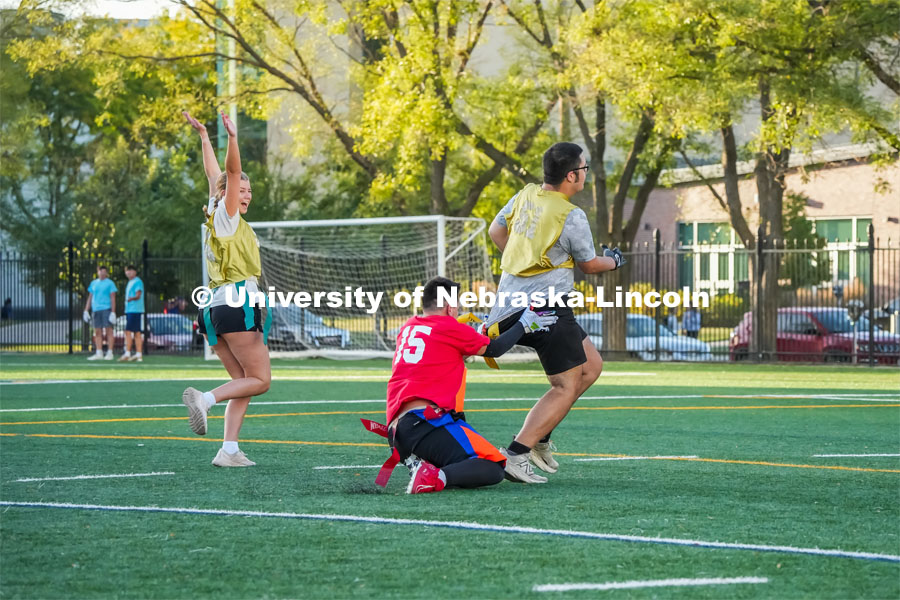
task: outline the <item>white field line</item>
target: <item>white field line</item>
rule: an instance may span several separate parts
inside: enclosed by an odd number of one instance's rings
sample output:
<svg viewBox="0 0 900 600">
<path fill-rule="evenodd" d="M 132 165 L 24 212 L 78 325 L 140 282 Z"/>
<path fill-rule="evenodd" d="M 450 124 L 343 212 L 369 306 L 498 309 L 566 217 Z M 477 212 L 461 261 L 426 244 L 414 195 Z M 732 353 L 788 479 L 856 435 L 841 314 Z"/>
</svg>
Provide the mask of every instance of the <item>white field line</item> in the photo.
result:
<svg viewBox="0 0 900 600">
<path fill-rule="evenodd" d="M 364 469 L 381 468 L 382 465 L 339 465 L 335 466 L 318 466 L 314 467 L 314 470 L 344 469 Z"/>
<path fill-rule="evenodd" d="M 836 457 L 900 457 L 900 454 L 895 454 L 884 453 L 880 454 L 817 454 L 812 457 L 829 457 L 827 458 Z"/>
<path fill-rule="evenodd" d="M 57 481 L 79 480 L 100 479 L 120 478 L 143 477 L 171 475 L 176 474 L 173 472 L 152 472 L 148 473 L 113 474 L 95 475 L 83 475 L 64 477 L 27 478 L 16 479 L 15 482 Z"/>
<path fill-rule="evenodd" d="M 0 381 L 0 385 L 53 385 L 109 383 L 144 383 L 190 381 L 219 381 L 228 379 L 227 374 L 220 377 L 191 377 L 157 378 L 101 379 L 84 379 L 26 380 L 16 380 Z M 347 380 L 370 381 L 387 381 L 390 377 L 390 373 L 385 372 L 381 374 L 363 375 L 281 376 L 274 375 L 272 379 L 278 381 L 342 381 Z M 539 372 L 507 372 L 495 374 L 485 371 L 469 373 L 469 380 L 474 381 L 482 379 L 537 378 L 546 379 L 546 375 Z M 612 373 L 602 373 L 600 377 L 614 377 L 655 376 L 657 373 L 631 372 L 614 372 Z"/>
<path fill-rule="evenodd" d="M 708 395 L 628 395 L 606 396 L 582 396 L 579 400 L 650 400 L 699 399 L 758 399 L 762 395 Z M 136 404 L 102 405 L 63 407 L 40 407 L 28 408 L 0 409 L 0 413 L 15 412 L 36 412 L 51 411 L 121 409 L 148 408 L 164 408 L 183 407 L 182 403 L 168 403 L 164 404 Z M 253 401 L 253 406 L 288 405 L 312 405 L 319 404 L 330 405 L 353 404 L 385 404 L 385 397 L 376 399 L 336 400 Z M 793 399 L 817 400 L 828 399 L 847 401 L 864 401 L 879 402 L 900 401 L 900 397 L 895 399 L 881 400 L 830 395 L 826 397 L 818 395 L 800 395 L 778 396 Z M 465 403 L 492 402 L 536 402 L 538 397 L 511 397 L 467 398 Z M 777 397 L 771 395 L 765 394 L 766 397 Z"/>
<path fill-rule="evenodd" d="M 587 590 L 598 591 L 621 589 L 628 589 L 666 587 L 704 586 L 715 585 L 740 584 L 753 584 L 768 583 L 768 578 L 762 577 L 736 577 L 732 578 L 669 579 L 661 580 L 634 581 L 599 583 L 573 583 L 536 585 L 532 588 L 532 592 L 559 592 Z"/>
<path fill-rule="evenodd" d="M 691 455 L 687 456 L 635 456 L 613 457 L 580 458 L 574 459 L 574 462 L 588 462 L 611 461 L 642 460 L 655 460 L 678 459 L 693 459 L 699 457 L 695 455 Z"/>
<path fill-rule="evenodd" d="M 220 509 L 203 509 L 186 507 L 130 506 L 101 505 L 66 503 L 0 501 L 0 506 L 30 508 L 54 508 L 122 512 L 167 513 L 213 516 L 234 516 L 291 519 L 336 522 L 370 523 L 396 526 L 401 525 L 422 526 L 497 533 L 534 534 L 558 537 L 644 543 L 729 550 L 761 551 L 894 562 L 900 563 L 900 555 L 894 555 L 833 549 L 810 548 L 776 545 L 732 543 L 674 538 L 650 537 L 572 530 L 563 530 L 484 524 L 472 522 L 407 519 L 351 515 L 248 511 Z"/>
</svg>

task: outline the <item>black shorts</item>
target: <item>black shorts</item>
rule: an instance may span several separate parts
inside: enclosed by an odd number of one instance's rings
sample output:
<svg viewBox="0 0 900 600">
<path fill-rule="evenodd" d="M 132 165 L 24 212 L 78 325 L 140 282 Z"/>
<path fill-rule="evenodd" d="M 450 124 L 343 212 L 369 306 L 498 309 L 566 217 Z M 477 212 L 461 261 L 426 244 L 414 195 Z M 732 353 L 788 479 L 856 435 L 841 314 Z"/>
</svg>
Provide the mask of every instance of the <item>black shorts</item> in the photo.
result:
<svg viewBox="0 0 900 600">
<path fill-rule="evenodd" d="M 207 312 L 214 332 L 217 335 L 228 333 L 247 331 L 263 331 L 261 311 L 259 307 L 253 307 L 253 322 L 251 327 L 247 327 L 248 323 L 244 307 L 234 307 L 225 305 L 202 309 L 198 317 L 198 333 L 209 336 L 206 325 L 206 318 Z"/>
<path fill-rule="evenodd" d="M 555 375 L 579 366 L 587 362 L 583 342 L 587 335 L 574 318 L 574 314 L 572 308 L 564 307 L 549 308 L 544 310 L 554 310 L 558 320 L 547 332 L 537 332 L 525 334 L 519 341 L 519 345 L 530 347 L 536 351 L 546 375 Z M 519 326 L 518 321 L 524 311 L 522 309 L 499 322 L 499 330 L 501 334 L 513 326 Z"/>
<path fill-rule="evenodd" d="M 126 322 L 125 331 L 136 333 L 143 332 L 144 329 L 143 324 L 143 319 L 144 313 L 126 313 Z"/>
<path fill-rule="evenodd" d="M 429 418 L 429 409 L 416 409 L 409 412 L 399 419 L 395 429 L 389 430 L 389 442 L 397 451 L 403 461 L 413 454 L 440 468 L 467 460 L 477 458 L 505 464 L 505 457 L 465 421 L 461 413 L 441 411 Z"/>
</svg>

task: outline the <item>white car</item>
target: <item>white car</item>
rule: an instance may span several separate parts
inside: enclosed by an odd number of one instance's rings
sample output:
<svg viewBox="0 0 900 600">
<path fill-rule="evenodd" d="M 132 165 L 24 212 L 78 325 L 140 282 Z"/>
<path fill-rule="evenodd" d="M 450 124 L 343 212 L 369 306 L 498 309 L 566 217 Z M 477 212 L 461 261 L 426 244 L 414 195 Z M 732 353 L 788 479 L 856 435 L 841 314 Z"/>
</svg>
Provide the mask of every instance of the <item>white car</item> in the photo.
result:
<svg viewBox="0 0 900 600">
<path fill-rule="evenodd" d="M 697 361 L 711 361 L 710 345 L 697 339 L 676 334 L 663 325 L 659 325 L 649 316 L 637 314 L 628 314 L 626 322 L 626 351 L 644 360 L 651 361 L 656 359 L 656 337 L 654 328 L 659 327 L 660 360 Z M 598 349 L 602 349 L 602 313 L 576 315 L 576 320 L 588 335 L 592 342 Z"/>
<path fill-rule="evenodd" d="M 285 307 L 279 306 L 273 307 L 272 312 L 273 318 L 271 330 L 269 334 L 269 341 L 274 343 L 278 346 L 291 350 L 296 349 L 319 348 L 324 346 L 346 348 L 350 345 L 350 331 L 326 325 L 321 317 L 308 310 L 291 305 Z"/>
</svg>

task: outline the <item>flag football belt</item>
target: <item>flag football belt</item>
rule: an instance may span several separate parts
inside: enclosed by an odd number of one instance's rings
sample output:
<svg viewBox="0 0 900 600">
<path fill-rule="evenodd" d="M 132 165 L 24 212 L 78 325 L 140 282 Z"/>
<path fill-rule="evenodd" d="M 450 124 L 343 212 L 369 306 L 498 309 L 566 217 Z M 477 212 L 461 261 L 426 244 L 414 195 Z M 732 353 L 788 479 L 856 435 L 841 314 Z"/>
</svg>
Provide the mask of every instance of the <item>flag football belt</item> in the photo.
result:
<svg viewBox="0 0 900 600">
<path fill-rule="evenodd" d="M 483 323 L 483 321 L 472 313 L 469 312 L 458 316 L 457 321 L 462 324 L 479 323 Z M 492 340 L 497 338 L 500 334 L 499 327 L 499 323 L 494 323 L 484 333 Z M 487 365 L 491 368 L 499 370 L 499 366 L 494 357 L 483 357 Z"/>
<path fill-rule="evenodd" d="M 395 446 L 391 442 L 391 455 L 383 464 L 375 480 L 376 484 L 382 487 L 386 487 L 396 465 L 401 462 L 401 458 Z M 460 420 L 464 420 L 464 413 L 460 413 L 452 410 L 448 411 L 434 406 L 428 406 L 423 410 L 423 415 L 426 420 L 437 420 L 448 413 L 455 421 Z M 389 436 L 389 429 L 386 425 L 367 419 L 360 419 L 364 427 L 368 430 L 387 439 L 392 442 Z"/>
</svg>

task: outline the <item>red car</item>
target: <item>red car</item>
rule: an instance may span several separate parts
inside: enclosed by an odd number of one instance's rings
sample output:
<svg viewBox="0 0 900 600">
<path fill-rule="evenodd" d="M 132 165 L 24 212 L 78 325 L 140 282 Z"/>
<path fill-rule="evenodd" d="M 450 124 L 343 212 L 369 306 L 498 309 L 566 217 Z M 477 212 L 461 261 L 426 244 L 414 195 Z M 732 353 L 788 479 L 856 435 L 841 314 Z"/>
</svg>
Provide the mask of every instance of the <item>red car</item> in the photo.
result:
<svg viewBox="0 0 900 600">
<path fill-rule="evenodd" d="M 777 324 L 776 352 L 778 361 L 831 362 L 851 362 L 853 350 L 853 325 L 849 318 L 847 309 L 831 307 L 793 307 L 778 309 Z M 900 359 L 900 335 L 888 333 L 874 326 L 875 359 L 878 364 L 897 364 Z M 733 332 L 729 347 L 730 360 L 736 361 L 748 359 L 752 333 L 752 314 L 748 312 Z M 869 321 L 862 315 L 856 324 L 857 338 L 857 361 L 866 363 L 869 358 Z"/>
</svg>

